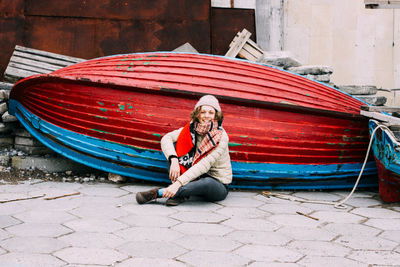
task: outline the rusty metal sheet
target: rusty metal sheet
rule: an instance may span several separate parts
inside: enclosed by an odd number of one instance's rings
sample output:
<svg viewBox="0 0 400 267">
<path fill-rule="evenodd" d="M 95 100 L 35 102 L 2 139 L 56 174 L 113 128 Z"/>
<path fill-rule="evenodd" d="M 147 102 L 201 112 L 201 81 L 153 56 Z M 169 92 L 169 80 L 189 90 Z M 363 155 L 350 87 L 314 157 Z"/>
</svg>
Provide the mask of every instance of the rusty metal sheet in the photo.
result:
<svg viewBox="0 0 400 267">
<path fill-rule="evenodd" d="M 241 31 L 245 28 L 252 33 L 251 38 L 254 42 L 256 40 L 255 19 L 255 13 L 254 9 L 245 9 L 223 8 L 212 8 L 211 23 L 211 50 L 213 54 L 224 55 L 229 49 L 229 44 L 233 39 L 237 32 Z"/>
<path fill-rule="evenodd" d="M 14 15 L 22 15 L 24 11 L 24 8 L 25 0 L 11 0 L 13 1 L 7 0 L 0 0 L 0 17 L 4 18 L 16 16 Z"/>
<path fill-rule="evenodd" d="M 191 43 L 198 51 L 205 53 L 210 53 L 210 33 L 209 20 L 202 21 L 184 20 L 178 22 L 162 21 L 147 21 L 129 20 L 121 21 L 98 19 L 66 18 L 56 17 L 42 17 L 30 16 L 26 18 L 25 35 L 25 45 L 34 48 L 81 58 L 93 58 L 101 56 L 134 52 L 157 51 L 169 51 L 187 42 Z"/>
<path fill-rule="evenodd" d="M 20 16 L 14 16 L 16 17 L 4 18 L 0 18 L 0 45 L 1 49 L 0 58 L 0 78 L 2 79 L 5 70 L 11 56 L 14 48 L 16 44 L 21 44 L 23 39 L 23 32 L 19 29 L 23 29 L 24 25 L 24 18 Z"/>
<path fill-rule="evenodd" d="M 12 1 L 0 1 L 0 46 L 1 50 L 0 57 L 0 79 L 3 79 L 3 74 L 5 70 L 13 51 L 14 45 L 22 43 L 23 36 L 24 20 L 23 12 L 24 8 L 24 0 L 14 0 Z"/>
<path fill-rule="evenodd" d="M 68 1 L 62 0 L 26 0 L 26 15 L 43 16 L 53 16 L 91 18 L 101 18 L 125 20 L 127 19 L 148 20 L 157 20 L 178 21 L 183 19 L 198 20 L 204 20 L 209 18 L 210 8 L 210 0 L 118 0 L 87 0 L 83 1 L 79 0 Z"/>
<path fill-rule="evenodd" d="M 17 0 L 13 1 L 0 1 L 0 44 L 3 52 L 0 56 L 0 71 L 2 76 L 14 48 L 16 44 L 47 51 L 82 58 L 90 58 L 121 53 L 168 50 L 172 50 L 186 42 L 191 43 L 199 52 L 210 53 L 211 44 L 210 35 L 210 11 L 211 5 L 209 0 L 112 0 L 76 0 L 72 1 L 56 0 Z"/>
</svg>

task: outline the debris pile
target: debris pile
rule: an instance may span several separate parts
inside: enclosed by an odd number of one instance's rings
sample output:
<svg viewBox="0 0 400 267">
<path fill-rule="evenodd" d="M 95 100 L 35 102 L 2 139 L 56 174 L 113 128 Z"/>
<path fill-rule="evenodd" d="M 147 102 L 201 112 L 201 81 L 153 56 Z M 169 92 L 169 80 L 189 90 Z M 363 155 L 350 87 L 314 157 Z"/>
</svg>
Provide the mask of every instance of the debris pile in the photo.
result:
<svg viewBox="0 0 400 267">
<path fill-rule="evenodd" d="M 343 85 L 341 86 L 336 86 L 338 89 L 347 93 L 353 95 L 368 104 L 375 106 L 383 106 L 386 102 L 387 101 L 386 97 L 376 95 L 378 91 L 378 90 L 376 86 L 370 86 L 366 85 L 362 86 L 354 85 Z"/>
<path fill-rule="evenodd" d="M 7 101 L 8 103 L 9 95 L 10 91 L 8 90 L 0 89 L 0 114 L 1 118 L 0 123 L 0 147 L 3 148 L 7 148 L 12 147 L 14 143 L 14 139 L 12 134 L 14 129 L 19 125 L 18 121 L 16 117 L 9 114 L 8 111 L 8 106 Z"/>
<path fill-rule="evenodd" d="M 304 66 L 292 67 L 287 70 L 291 71 L 304 76 L 310 79 L 316 80 L 321 82 L 328 83 L 330 82 L 330 77 L 333 72 L 333 69 L 327 66 L 319 65 L 307 65 L 309 66 Z"/>
</svg>

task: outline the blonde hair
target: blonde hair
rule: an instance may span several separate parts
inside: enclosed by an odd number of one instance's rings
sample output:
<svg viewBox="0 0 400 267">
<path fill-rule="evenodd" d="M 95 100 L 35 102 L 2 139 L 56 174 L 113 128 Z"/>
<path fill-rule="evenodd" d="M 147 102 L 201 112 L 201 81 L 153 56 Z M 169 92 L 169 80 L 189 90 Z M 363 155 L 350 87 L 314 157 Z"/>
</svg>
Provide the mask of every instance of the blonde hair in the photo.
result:
<svg viewBox="0 0 400 267">
<path fill-rule="evenodd" d="M 190 116 L 190 119 L 195 122 L 199 122 L 199 118 L 201 111 L 201 107 L 203 106 L 198 106 L 200 107 L 195 108 L 192 112 Z M 216 111 L 214 120 L 221 121 L 222 123 L 223 119 L 223 115 L 222 111 L 217 111 L 214 107 L 215 113 Z"/>
</svg>

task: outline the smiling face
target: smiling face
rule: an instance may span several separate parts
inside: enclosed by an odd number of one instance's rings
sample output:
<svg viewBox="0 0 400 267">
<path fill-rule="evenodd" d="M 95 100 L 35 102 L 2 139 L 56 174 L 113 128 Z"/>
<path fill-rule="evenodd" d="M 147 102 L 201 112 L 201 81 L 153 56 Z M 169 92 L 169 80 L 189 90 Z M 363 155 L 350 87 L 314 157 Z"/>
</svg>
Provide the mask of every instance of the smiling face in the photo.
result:
<svg viewBox="0 0 400 267">
<path fill-rule="evenodd" d="M 215 119 L 216 112 L 214 108 L 210 106 L 206 105 L 202 105 L 204 106 L 201 106 L 200 113 L 198 118 L 200 123 L 204 123 L 209 122 Z"/>
</svg>

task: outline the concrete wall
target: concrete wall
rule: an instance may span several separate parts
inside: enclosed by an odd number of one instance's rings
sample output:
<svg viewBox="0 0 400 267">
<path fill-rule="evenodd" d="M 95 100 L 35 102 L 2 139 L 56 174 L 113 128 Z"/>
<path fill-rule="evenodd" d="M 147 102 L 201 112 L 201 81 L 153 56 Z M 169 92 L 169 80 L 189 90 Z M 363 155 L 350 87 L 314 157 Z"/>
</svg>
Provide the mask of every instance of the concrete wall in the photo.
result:
<svg viewBox="0 0 400 267">
<path fill-rule="evenodd" d="M 303 65 L 329 65 L 334 71 L 330 80 L 337 85 L 372 85 L 386 89 L 400 88 L 400 9 L 365 9 L 364 0 L 283 0 L 284 25 L 283 50 L 287 50 L 293 53 Z M 231 7 L 231 3 L 237 8 L 254 8 L 265 1 L 266 6 L 270 0 L 212 0 L 212 6 Z M 388 104 L 395 104 L 400 105 L 400 91 L 394 92 L 380 92 L 388 98 Z M 257 31 L 258 37 L 259 25 Z"/>
<path fill-rule="evenodd" d="M 371 10 L 364 7 L 364 0 L 286 0 L 284 5 L 285 25 L 284 49 L 293 52 L 303 64 L 317 64 L 328 65 L 333 68 L 332 82 L 341 85 L 345 84 L 372 85 L 388 89 L 400 87 L 399 71 L 400 65 L 400 48 L 399 44 L 400 32 L 399 28 L 400 18 L 400 10 L 386 9 Z"/>
</svg>

